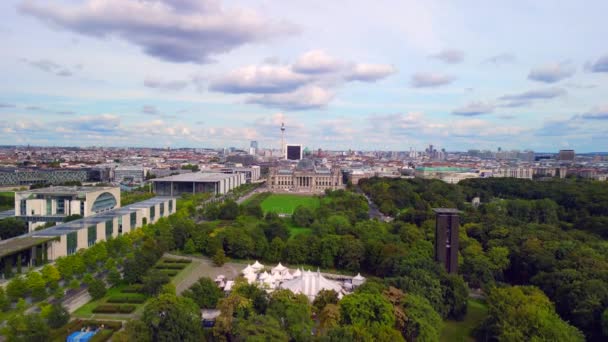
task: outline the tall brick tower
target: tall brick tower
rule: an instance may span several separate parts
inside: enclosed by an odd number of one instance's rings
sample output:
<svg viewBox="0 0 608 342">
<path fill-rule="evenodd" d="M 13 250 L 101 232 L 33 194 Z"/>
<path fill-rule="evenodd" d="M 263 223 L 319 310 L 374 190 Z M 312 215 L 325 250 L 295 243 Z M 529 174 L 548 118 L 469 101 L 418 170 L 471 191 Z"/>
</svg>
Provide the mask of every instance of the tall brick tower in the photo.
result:
<svg viewBox="0 0 608 342">
<path fill-rule="evenodd" d="M 435 251 L 435 260 L 442 263 L 448 273 L 457 273 L 458 269 L 459 234 L 459 217 L 460 211 L 453 208 L 436 208 L 432 210 L 436 213 Z"/>
</svg>

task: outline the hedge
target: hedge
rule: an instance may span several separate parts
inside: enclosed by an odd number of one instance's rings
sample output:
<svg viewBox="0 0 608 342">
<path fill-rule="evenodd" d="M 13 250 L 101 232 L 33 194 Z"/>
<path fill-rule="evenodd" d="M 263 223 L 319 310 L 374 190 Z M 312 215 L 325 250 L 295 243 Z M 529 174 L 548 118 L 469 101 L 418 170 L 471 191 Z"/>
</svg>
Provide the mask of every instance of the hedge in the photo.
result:
<svg viewBox="0 0 608 342">
<path fill-rule="evenodd" d="M 93 313 L 131 313 L 136 310 L 136 306 L 134 305 L 128 305 L 106 304 L 100 304 L 102 305 L 98 305 L 94 310 L 93 308 Z"/>
<path fill-rule="evenodd" d="M 90 342 L 104 342 L 109 340 L 114 333 L 116 331 L 107 329 L 103 329 L 103 330 L 97 332 L 89 341 Z"/>
<path fill-rule="evenodd" d="M 155 265 L 155 268 L 160 269 L 172 269 L 179 270 L 183 269 L 188 265 L 182 264 L 164 264 L 160 263 L 160 264 Z"/>
<path fill-rule="evenodd" d="M 170 277 L 172 277 L 178 274 L 180 272 L 176 270 L 161 269 L 160 271 L 166 274 Z"/>
<path fill-rule="evenodd" d="M 143 295 L 139 294 L 120 294 L 118 295 L 114 295 L 109 297 L 106 302 L 109 303 L 131 303 L 140 304 L 145 302 L 147 298 Z"/>
<path fill-rule="evenodd" d="M 143 285 L 141 284 L 131 284 L 133 285 L 129 285 L 121 290 L 122 293 L 141 293 L 143 288 Z"/>
<path fill-rule="evenodd" d="M 183 259 L 167 258 L 163 258 L 162 257 L 161 262 L 168 263 L 183 263 L 185 264 L 190 263 L 193 261 L 189 259 Z"/>
</svg>

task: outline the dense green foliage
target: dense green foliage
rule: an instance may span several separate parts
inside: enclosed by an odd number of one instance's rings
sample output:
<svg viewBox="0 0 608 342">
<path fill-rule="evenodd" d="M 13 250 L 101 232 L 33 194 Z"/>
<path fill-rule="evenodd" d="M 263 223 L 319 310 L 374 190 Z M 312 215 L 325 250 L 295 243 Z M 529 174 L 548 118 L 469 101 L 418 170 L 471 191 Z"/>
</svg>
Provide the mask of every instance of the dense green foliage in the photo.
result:
<svg viewBox="0 0 608 342">
<path fill-rule="evenodd" d="M 381 210 L 396 217 L 395 225 L 402 225 L 401 236 L 410 239 L 418 233 L 414 227 L 420 227 L 426 239 L 431 241 L 434 231 L 432 207 L 456 207 L 462 210 L 460 236 L 460 272 L 471 287 L 490 288 L 496 284 L 537 285 L 555 304 L 555 309 L 562 319 L 582 330 L 588 340 L 603 340 L 601 315 L 608 305 L 608 244 L 603 238 L 608 204 L 608 183 L 570 179 L 543 181 L 533 181 L 514 179 L 486 179 L 466 180 L 456 186 L 433 180 L 395 180 L 374 178 L 361 181 L 361 188 L 380 205 Z M 431 290 L 425 295 L 437 310 L 430 282 L 422 287 Z M 467 202 L 477 195 L 483 203 L 476 210 Z M 400 286 L 407 291 L 415 291 L 416 285 Z"/>
<path fill-rule="evenodd" d="M 183 293 L 183 296 L 190 298 L 198 305 L 201 309 L 206 308 L 208 309 L 215 308 L 217 304 L 223 293 L 220 288 L 216 285 L 214 281 L 207 277 L 201 277 L 199 281 L 193 284 L 188 290 Z"/>
<path fill-rule="evenodd" d="M 22 220 L 14 217 L 11 217 L 0 220 L 0 239 L 3 240 L 7 239 L 27 233 L 28 229 L 26 223 Z"/>
</svg>

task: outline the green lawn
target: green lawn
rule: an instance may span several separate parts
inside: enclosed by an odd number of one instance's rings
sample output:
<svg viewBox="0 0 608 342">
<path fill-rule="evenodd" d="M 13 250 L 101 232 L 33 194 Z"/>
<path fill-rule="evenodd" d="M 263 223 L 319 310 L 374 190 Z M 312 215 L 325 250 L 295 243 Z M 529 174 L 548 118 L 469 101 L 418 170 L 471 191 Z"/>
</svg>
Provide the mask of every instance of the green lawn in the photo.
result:
<svg viewBox="0 0 608 342">
<path fill-rule="evenodd" d="M 296 207 L 301 205 L 306 206 L 312 208 L 317 208 L 320 204 L 319 198 L 311 196 L 288 194 L 271 194 L 260 204 L 264 212 L 273 212 L 281 214 L 292 214 Z"/>
<path fill-rule="evenodd" d="M 445 325 L 440 338 L 440 342 L 448 342 L 475 341 L 475 339 L 471 336 L 474 329 L 483 321 L 487 314 L 487 305 L 481 301 L 472 299 L 468 301 L 468 311 L 464 321 L 453 321 L 451 320 L 445 321 Z"/>
<path fill-rule="evenodd" d="M 312 229 L 310 228 L 301 227 L 295 226 L 291 219 L 285 219 L 285 221 L 290 232 L 290 238 L 292 238 L 298 235 L 309 235 L 312 233 Z"/>
<path fill-rule="evenodd" d="M 73 317 L 84 318 L 88 319 L 93 317 L 94 314 L 98 318 L 103 317 L 108 318 L 112 318 L 125 319 L 125 316 L 129 316 L 129 314 L 95 314 L 91 311 L 94 309 L 100 304 L 105 303 L 108 298 L 115 295 L 120 295 L 123 288 L 124 288 L 128 285 L 121 285 L 109 288 L 105 296 L 98 300 L 94 300 L 87 303 L 76 310 L 72 315 Z M 140 304 L 134 304 L 137 305 L 142 305 Z"/>
</svg>

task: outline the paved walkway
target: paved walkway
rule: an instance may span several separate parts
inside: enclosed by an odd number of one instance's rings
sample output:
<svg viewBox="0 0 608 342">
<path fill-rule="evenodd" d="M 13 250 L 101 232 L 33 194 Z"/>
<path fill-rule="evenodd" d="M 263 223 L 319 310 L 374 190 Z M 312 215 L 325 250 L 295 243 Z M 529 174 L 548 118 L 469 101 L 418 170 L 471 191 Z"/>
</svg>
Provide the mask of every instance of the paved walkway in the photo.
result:
<svg viewBox="0 0 608 342">
<path fill-rule="evenodd" d="M 176 255 L 168 253 L 164 255 L 168 257 L 191 259 L 199 264 L 178 284 L 176 284 L 176 290 L 177 294 L 180 294 L 189 288 L 193 284 L 198 281 L 202 277 L 210 277 L 212 280 L 219 275 L 223 275 L 230 279 L 235 279 L 245 267 L 247 265 L 229 262 L 220 267 L 216 267 L 210 259 L 205 257 Z"/>
</svg>

